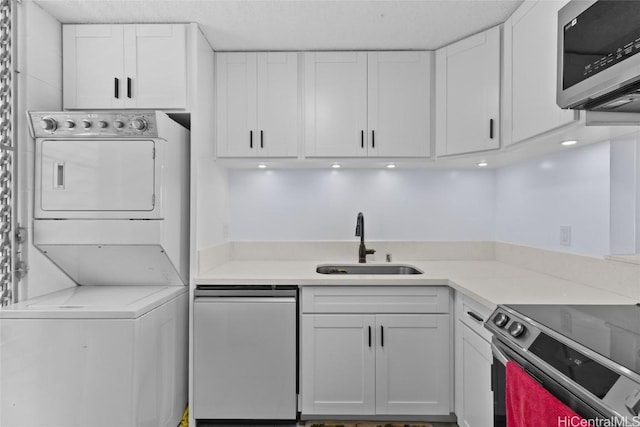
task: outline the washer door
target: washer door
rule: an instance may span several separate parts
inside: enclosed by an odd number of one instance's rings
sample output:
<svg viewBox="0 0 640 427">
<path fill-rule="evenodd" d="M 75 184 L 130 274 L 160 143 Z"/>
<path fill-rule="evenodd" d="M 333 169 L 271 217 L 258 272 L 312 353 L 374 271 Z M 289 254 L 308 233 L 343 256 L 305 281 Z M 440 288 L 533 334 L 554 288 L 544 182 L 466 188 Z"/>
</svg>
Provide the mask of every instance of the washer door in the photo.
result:
<svg viewBox="0 0 640 427">
<path fill-rule="evenodd" d="M 46 140 L 42 141 L 40 161 L 41 210 L 46 211 L 150 211 L 154 209 L 155 199 L 155 142 L 151 140 Z"/>
</svg>

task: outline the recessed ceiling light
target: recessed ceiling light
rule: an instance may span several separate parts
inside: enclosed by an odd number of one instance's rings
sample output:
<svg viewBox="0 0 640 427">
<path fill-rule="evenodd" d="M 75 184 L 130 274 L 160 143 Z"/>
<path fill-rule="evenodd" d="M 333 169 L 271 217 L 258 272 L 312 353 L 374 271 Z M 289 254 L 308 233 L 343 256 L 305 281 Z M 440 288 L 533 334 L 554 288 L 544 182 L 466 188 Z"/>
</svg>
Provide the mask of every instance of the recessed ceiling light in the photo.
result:
<svg viewBox="0 0 640 427">
<path fill-rule="evenodd" d="M 334 163 L 333 165 L 332 163 L 332 168 L 335 168 L 336 169 L 341 167 L 342 166 L 338 163 Z"/>
<path fill-rule="evenodd" d="M 258 168 L 265 169 L 263 168 L 267 168 L 267 165 L 263 163 L 259 163 L 261 164 L 258 164 Z"/>
<path fill-rule="evenodd" d="M 480 167 L 484 167 L 488 166 L 488 163 L 486 161 L 482 161 L 476 164 L 478 165 L 476 166 Z"/>
<path fill-rule="evenodd" d="M 395 168 L 396 166 L 395 164 L 391 163 L 389 165 L 388 163 L 386 167 L 389 168 Z"/>
<path fill-rule="evenodd" d="M 576 140 L 566 140 L 561 142 L 561 145 L 565 146 L 569 146 L 577 144 L 579 142 Z"/>
</svg>

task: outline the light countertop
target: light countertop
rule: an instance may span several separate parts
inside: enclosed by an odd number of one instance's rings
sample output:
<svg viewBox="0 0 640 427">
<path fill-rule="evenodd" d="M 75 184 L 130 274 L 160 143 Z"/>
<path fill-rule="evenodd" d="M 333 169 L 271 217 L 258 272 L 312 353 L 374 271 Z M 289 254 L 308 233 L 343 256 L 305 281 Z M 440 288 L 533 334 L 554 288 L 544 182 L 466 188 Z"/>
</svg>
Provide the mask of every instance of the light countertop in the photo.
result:
<svg viewBox="0 0 640 427">
<path fill-rule="evenodd" d="M 195 285 L 206 284 L 216 285 L 289 284 L 304 286 L 320 285 L 325 286 L 381 286 L 385 285 L 400 286 L 449 286 L 472 298 L 491 309 L 498 304 L 634 304 L 638 301 L 626 296 L 496 261 L 399 261 L 392 264 L 409 264 L 423 271 L 422 275 L 324 275 L 316 272 L 317 265 L 334 264 L 356 264 L 342 261 L 229 261 L 202 273 L 195 280 Z M 366 263 L 373 266 L 382 263 Z"/>
</svg>

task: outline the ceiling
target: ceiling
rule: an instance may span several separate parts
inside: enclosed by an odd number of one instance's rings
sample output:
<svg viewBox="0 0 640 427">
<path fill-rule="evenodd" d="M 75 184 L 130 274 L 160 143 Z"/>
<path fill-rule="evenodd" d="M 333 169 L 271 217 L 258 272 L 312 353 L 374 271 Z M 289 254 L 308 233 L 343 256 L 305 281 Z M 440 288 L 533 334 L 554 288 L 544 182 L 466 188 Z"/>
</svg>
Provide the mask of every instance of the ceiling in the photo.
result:
<svg viewBox="0 0 640 427">
<path fill-rule="evenodd" d="M 197 22 L 215 51 L 245 50 L 250 51 L 271 50 L 335 50 L 436 49 L 505 21 L 523 0 L 250 0 L 33 0 L 62 23 L 120 23 Z"/>
</svg>

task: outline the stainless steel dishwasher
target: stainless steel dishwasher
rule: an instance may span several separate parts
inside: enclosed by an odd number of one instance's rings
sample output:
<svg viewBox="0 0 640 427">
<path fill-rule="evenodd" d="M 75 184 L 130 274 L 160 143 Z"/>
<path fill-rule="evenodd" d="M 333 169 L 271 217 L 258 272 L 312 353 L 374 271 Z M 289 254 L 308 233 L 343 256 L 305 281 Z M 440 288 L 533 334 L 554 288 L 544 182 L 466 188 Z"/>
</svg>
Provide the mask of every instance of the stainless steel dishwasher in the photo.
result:
<svg viewBox="0 0 640 427">
<path fill-rule="evenodd" d="M 295 422 L 297 413 L 297 286 L 198 286 L 195 291 L 194 311 L 193 402 L 193 415 L 196 420 L 210 423 L 226 421 L 246 422 L 251 421 Z"/>
</svg>

